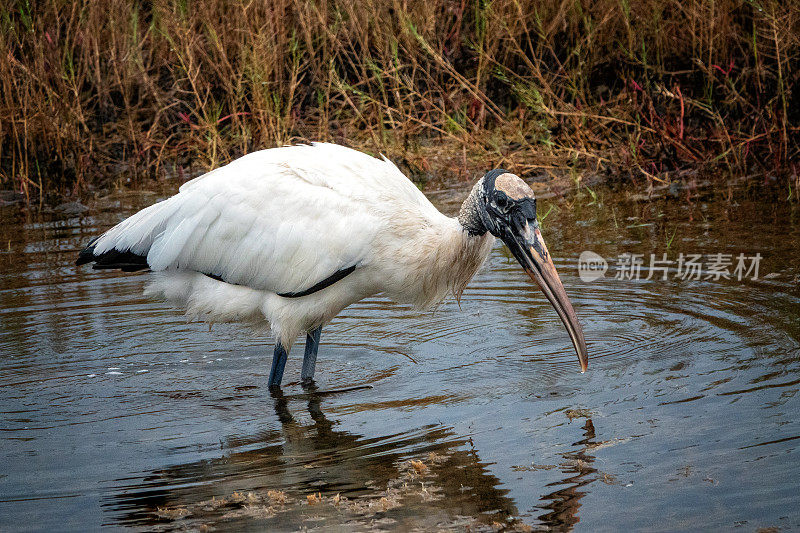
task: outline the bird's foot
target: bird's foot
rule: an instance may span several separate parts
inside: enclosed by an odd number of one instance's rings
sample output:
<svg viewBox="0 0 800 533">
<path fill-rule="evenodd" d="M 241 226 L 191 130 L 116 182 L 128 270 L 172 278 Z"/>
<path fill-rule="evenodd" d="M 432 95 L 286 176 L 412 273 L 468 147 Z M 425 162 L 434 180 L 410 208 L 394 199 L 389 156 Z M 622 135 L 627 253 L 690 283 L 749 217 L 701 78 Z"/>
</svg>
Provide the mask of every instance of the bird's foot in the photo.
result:
<svg viewBox="0 0 800 533">
<path fill-rule="evenodd" d="M 289 386 L 300 384 L 303 388 L 304 392 L 300 394 L 288 396 L 286 398 L 298 399 L 312 397 L 318 397 L 351 392 L 361 390 L 372 389 L 373 385 L 361 385 L 336 389 L 320 390 L 312 379 L 311 381 L 301 382 L 295 382 L 287 384 Z"/>
<path fill-rule="evenodd" d="M 343 393 L 352 392 L 360 390 L 372 389 L 374 387 L 371 385 L 363 385 L 359 386 L 355 386 L 338 389 L 324 390 L 316 390 L 313 394 L 320 395 L 327 395 Z"/>
</svg>

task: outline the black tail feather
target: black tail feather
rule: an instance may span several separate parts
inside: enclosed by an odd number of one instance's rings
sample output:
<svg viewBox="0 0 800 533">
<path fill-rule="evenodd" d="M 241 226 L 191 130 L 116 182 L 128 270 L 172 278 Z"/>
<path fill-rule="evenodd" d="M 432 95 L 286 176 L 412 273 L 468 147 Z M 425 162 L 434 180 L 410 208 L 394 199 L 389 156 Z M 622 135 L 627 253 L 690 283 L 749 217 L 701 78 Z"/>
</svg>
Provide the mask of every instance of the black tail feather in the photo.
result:
<svg viewBox="0 0 800 533">
<path fill-rule="evenodd" d="M 98 255 L 95 254 L 94 238 L 85 249 L 80 252 L 75 265 L 81 265 L 94 262 L 93 269 L 117 269 L 127 272 L 132 272 L 149 269 L 145 256 L 139 255 L 129 251 L 110 250 Z"/>
<path fill-rule="evenodd" d="M 85 248 L 80 252 L 75 264 L 79 266 L 94 261 L 95 259 L 94 253 L 95 247 L 94 245 L 98 238 L 96 237 L 89 242 L 86 248 Z"/>
</svg>

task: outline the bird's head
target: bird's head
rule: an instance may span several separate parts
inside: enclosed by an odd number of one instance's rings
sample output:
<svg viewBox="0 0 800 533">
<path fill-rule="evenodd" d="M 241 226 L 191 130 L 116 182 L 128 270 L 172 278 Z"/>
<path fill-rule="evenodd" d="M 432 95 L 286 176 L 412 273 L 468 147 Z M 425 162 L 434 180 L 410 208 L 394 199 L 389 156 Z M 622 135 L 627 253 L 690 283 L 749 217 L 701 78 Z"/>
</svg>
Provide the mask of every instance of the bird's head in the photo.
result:
<svg viewBox="0 0 800 533">
<path fill-rule="evenodd" d="M 588 356 L 582 329 L 554 265 L 540 231 L 536 213 L 536 201 L 533 191 L 521 178 L 502 169 L 496 169 L 489 172 L 476 184 L 461 210 L 459 221 L 470 234 L 479 235 L 489 232 L 504 242 L 525 271 L 540 288 L 557 312 L 568 332 L 575 348 L 583 371 L 588 367 Z"/>
</svg>

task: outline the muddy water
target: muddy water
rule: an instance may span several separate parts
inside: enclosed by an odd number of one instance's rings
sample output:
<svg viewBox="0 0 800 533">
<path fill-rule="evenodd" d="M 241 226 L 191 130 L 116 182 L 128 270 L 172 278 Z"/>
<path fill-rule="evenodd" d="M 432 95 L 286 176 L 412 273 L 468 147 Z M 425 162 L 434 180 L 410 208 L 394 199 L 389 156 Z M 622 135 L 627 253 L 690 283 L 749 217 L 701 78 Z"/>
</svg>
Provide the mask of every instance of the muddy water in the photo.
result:
<svg viewBox="0 0 800 533">
<path fill-rule="evenodd" d="M 290 357 L 282 395 L 270 395 L 265 385 L 271 358 L 270 341 L 233 326 L 190 323 L 166 305 L 140 296 L 146 275 L 117 275 L 72 266 L 78 246 L 157 197 L 149 195 L 112 198 L 81 216 L 58 214 L 36 216 L 5 209 L 0 233 L 0 529 L 87 530 L 102 526 L 168 530 L 190 528 L 295 530 L 301 528 L 342 530 L 498 527 L 593 531 L 631 528 L 653 530 L 800 528 L 800 396 L 800 211 L 752 182 L 735 187 L 688 191 L 677 186 L 648 201 L 607 187 L 540 201 L 545 237 L 586 332 L 591 368 L 583 375 L 558 317 L 500 245 L 458 303 L 448 300 L 433 313 L 420 313 L 377 296 L 348 308 L 323 331 L 317 374 L 320 390 L 366 385 L 372 388 L 331 395 L 304 392 L 297 384 L 302 345 Z M 676 261 L 680 254 L 761 254 L 758 279 L 681 279 L 675 266 L 648 279 L 650 253 Z M 609 269 L 599 280 L 583 281 L 578 275 L 578 256 L 589 249 L 606 259 Z M 626 271 L 620 254 L 643 254 L 645 262 L 637 276 Z M 451 212 L 464 189 L 433 195 L 435 202 Z"/>
</svg>

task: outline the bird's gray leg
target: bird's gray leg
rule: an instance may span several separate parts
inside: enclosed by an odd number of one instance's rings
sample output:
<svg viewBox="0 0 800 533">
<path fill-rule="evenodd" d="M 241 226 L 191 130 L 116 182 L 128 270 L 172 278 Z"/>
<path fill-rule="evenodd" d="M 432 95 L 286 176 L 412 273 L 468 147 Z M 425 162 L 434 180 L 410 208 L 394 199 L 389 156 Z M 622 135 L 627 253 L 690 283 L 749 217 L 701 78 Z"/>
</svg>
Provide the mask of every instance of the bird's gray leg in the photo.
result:
<svg viewBox="0 0 800 533">
<path fill-rule="evenodd" d="M 280 387 L 288 355 L 288 354 L 281 342 L 277 342 L 275 346 L 272 364 L 269 377 L 268 386 L 271 388 L 275 388 Z"/>
<path fill-rule="evenodd" d="M 305 351 L 301 374 L 301 381 L 304 386 L 309 385 L 313 382 L 313 377 L 315 372 L 315 368 L 321 333 L 321 325 L 314 330 L 308 333 L 306 342 Z"/>
</svg>

